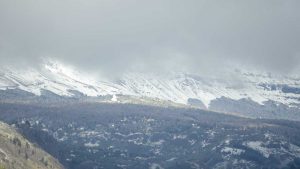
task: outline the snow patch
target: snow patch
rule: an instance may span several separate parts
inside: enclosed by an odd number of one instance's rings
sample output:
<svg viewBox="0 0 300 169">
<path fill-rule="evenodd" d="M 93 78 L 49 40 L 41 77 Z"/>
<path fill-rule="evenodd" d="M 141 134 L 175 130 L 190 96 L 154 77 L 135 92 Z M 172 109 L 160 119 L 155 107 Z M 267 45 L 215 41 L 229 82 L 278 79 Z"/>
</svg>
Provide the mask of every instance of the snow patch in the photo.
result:
<svg viewBox="0 0 300 169">
<path fill-rule="evenodd" d="M 98 143 L 94 143 L 88 142 L 89 143 L 85 143 L 84 146 L 87 147 L 91 148 L 98 147 L 99 147 L 99 144 Z"/>
<path fill-rule="evenodd" d="M 263 148 L 263 143 L 260 141 L 249 141 L 251 142 L 247 142 L 243 144 L 245 145 L 252 149 L 261 153 L 265 158 L 270 158 L 268 157 L 272 154 L 272 150 L 268 148 L 264 147 Z"/>
<path fill-rule="evenodd" d="M 235 148 L 227 147 L 223 147 L 225 148 L 221 149 L 221 152 L 224 153 L 228 153 L 232 155 L 240 155 L 246 151 L 244 150 Z"/>
</svg>

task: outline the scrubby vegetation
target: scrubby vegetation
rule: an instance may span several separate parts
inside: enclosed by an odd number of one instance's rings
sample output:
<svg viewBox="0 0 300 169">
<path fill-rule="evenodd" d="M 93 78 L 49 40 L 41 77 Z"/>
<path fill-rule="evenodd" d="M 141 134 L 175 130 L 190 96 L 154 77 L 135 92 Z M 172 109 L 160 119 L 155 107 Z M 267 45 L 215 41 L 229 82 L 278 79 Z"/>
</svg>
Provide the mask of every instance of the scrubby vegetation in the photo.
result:
<svg viewBox="0 0 300 169">
<path fill-rule="evenodd" d="M 76 104 L 67 104 L 63 106 L 54 106 L 36 105 L 0 104 L 0 118 L 18 128 L 22 134 L 54 156 L 67 168 L 73 169 L 108 168 L 128 168 L 132 169 L 149 168 L 168 168 L 172 169 L 193 168 L 275 168 L 300 168 L 300 123 L 282 120 L 249 119 L 206 111 L 193 109 L 165 108 L 125 104 L 118 104 L 78 103 Z M 45 166 L 50 166 L 42 157 L 39 161 Z M 26 143 L 22 143 L 22 147 L 26 148 Z M 30 152 L 28 154 L 30 160 Z"/>
<path fill-rule="evenodd" d="M 54 169 L 59 169 L 64 168 L 59 163 L 59 162 L 52 157 L 47 153 L 40 149 L 40 148 L 33 145 L 16 131 L 16 130 L 9 126 L 5 124 L 0 122 L 0 160 L 1 162 L 0 169 L 45 169 L 49 168 Z M 40 162 L 40 158 L 48 160 Z M 44 165 L 46 161 L 47 165 Z"/>
</svg>

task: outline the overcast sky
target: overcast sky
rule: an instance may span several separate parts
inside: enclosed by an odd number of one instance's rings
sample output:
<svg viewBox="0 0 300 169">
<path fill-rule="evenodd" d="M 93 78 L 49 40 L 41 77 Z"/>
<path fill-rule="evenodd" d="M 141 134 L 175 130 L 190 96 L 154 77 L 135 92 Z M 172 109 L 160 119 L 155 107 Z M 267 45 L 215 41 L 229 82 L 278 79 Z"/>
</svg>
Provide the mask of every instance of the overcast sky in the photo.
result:
<svg viewBox="0 0 300 169">
<path fill-rule="evenodd" d="M 294 0 L 165 0 L 0 0 L 0 60 L 3 65 L 22 63 L 33 66 L 40 62 L 40 57 L 48 57 L 55 58 L 65 63 L 77 66 L 84 70 L 116 73 L 130 70 L 139 71 L 146 71 L 185 70 L 201 73 L 225 68 L 232 64 L 282 73 L 294 72 L 300 66 L 300 0 Z"/>
</svg>

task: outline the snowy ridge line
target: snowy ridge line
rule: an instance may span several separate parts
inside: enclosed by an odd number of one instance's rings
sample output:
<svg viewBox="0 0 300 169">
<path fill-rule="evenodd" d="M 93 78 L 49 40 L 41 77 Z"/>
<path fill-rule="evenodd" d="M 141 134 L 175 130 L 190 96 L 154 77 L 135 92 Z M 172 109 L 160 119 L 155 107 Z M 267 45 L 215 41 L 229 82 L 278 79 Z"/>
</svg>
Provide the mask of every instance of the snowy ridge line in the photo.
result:
<svg viewBox="0 0 300 169">
<path fill-rule="evenodd" d="M 296 77 L 278 77 L 263 73 L 255 73 L 239 71 L 233 71 L 235 78 L 231 79 L 207 77 L 203 77 L 191 74 L 183 73 L 172 73 L 166 76 L 160 76 L 138 73 L 128 73 L 118 80 L 118 82 L 108 81 L 100 81 L 95 78 L 88 76 L 58 62 L 51 61 L 46 63 L 40 70 L 34 69 L 21 70 L 12 68 L 0 68 L 0 90 L 13 89 L 20 89 L 40 96 L 42 90 L 48 90 L 58 95 L 71 97 L 75 94 L 69 91 L 77 91 L 87 96 L 100 96 L 111 95 L 115 97 L 111 101 L 117 101 L 116 95 L 120 94 L 141 97 L 157 98 L 163 100 L 170 101 L 182 104 L 187 104 L 190 98 L 199 100 L 208 108 L 212 100 L 219 98 L 224 97 L 236 100 L 248 98 L 260 104 L 264 104 L 264 102 L 270 100 L 290 106 L 294 106 L 300 104 L 300 78 Z"/>
</svg>

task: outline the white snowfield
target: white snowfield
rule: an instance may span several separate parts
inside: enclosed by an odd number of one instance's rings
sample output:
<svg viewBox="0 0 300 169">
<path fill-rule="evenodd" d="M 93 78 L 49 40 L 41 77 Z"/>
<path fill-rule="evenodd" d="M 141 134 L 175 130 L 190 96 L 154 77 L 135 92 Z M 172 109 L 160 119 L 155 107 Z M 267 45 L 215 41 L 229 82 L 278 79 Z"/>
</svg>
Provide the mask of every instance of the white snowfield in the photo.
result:
<svg viewBox="0 0 300 169">
<path fill-rule="evenodd" d="M 271 100 L 291 106 L 294 106 L 299 103 L 300 94 L 289 92 L 284 92 L 279 88 L 285 85 L 299 90 L 300 86 L 300 77 L 290 77 L 276 76 L 265 73 L 253 73 L 240 70 L 229 73 L 233 78 L 229 78 L 203 77 L 191 74 L 181 72 L 177 73 L 172 72 L 168 75 L 160 75 L 136 73 L 126 73 L 123 77 L 116 81 L 102 80 L 98 80 L 92 76 L 79 72 L 72 68 L 55 61 L 49 61 L 37 70 L 33 68 L 24 70 L 13 68 L 0 68 L 0 90 L 13 89 L 19 89 L 30 92 L 36 95 L 41 95 L 41 90 L 48 90 L 58 95 L 72 97 L 76 91 L 88 96 L 99 96 L 110 95 L 114 96 L 112 101 L 117 101 L 116 95 L 120 94 L 127 95 L 155 98 L 171 101 L 177 103 L 186 104 L 189 98 L 197 99 L 202 101 L 206 107 L 209 107 L 210 102 L 215 99 L 222 97 L 222 96 L 236 100 L 244 98 L 249 98 L 258 103 L 263 104 L 264 101 Z M 272 85 L 279 85 L 275 90 Z"/>
</svg>

